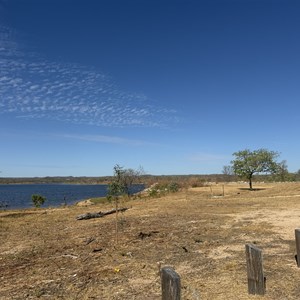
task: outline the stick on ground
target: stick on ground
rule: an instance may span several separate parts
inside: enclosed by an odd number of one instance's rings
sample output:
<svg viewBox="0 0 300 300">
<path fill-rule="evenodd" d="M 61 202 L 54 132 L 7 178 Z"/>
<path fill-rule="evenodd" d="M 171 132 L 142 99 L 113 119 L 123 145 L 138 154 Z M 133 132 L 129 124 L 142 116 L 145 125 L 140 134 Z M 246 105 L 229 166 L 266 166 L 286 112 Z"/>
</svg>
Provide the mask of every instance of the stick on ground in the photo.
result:
<svg viewBox="0 0 300 300">
<path fill-rule="evenodd" d="M 116 213 L 117 211 L 119 212 L 123 212 L 127 210 L 129 208 L 123 207 L 125 208 L 115 209 L 109 210 L 109 211 L 89 213 L 79 215 L 75 218 L 78 220 L 85 220 L 93 218 L 100 218 L 110 214 Z"/>
</svg>

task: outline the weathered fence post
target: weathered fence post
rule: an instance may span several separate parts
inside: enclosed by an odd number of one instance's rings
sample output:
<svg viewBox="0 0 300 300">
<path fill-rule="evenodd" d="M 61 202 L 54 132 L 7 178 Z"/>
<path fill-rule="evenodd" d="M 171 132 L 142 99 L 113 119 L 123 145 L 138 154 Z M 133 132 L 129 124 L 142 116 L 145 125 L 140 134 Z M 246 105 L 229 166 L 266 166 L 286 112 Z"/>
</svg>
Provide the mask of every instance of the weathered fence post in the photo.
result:
<svg viewBox="0 0 300 300">
<path fill-rule="evenodd" d="M 296 248 L 297 254 L 296 256 L 297 266 L 300 267 L 300 229 L 295 229 L 295 234 Z"/>
<path fill-rule="evenodd" d="M 162 300 L 180 300 L 181 298 L 181 287 L 180 276 L 170 267 L 163 267 L 161 270 L 161 275 L 162 295 Z"/>
<path fill-rule="evenodd" d="M 265 293 L 265 280 L 263 272 L 263 268 L 262 251 L 258 248 L 253 245 L 247 244 L 246 245 L 246 256 L 247 266 L 248 288 L 248 292 L 249 294 L 253 294 L 264 295 Z"/>
</svg>

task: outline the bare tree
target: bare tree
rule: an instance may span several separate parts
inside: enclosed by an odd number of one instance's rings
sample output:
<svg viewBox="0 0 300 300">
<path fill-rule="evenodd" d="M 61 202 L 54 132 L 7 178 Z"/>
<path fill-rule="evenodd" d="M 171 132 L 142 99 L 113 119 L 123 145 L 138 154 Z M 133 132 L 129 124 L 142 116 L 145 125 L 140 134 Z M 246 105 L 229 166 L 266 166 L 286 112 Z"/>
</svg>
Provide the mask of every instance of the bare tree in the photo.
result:
<svg viewBox="0 0 300 300">
<path fill-rule="evenodd" d="M 125 169 L 119 165 L 115 165 L 114 168 L 114 177 L 111 183 L 109 184 L 108 189 L 108 193 L 107 198 L 115 203 L 116 215 L 116 243 L 118 243 L 118 219 L 119 203 L 120 197 L 124 196 L 125 195 L 130 196 L 131 191 L 131 187 L 136 183 L 138 183 L 140 177 L 143 173 L 143 169 L 141 167 L 137 170 L 131 169 Z"/>
</svg>

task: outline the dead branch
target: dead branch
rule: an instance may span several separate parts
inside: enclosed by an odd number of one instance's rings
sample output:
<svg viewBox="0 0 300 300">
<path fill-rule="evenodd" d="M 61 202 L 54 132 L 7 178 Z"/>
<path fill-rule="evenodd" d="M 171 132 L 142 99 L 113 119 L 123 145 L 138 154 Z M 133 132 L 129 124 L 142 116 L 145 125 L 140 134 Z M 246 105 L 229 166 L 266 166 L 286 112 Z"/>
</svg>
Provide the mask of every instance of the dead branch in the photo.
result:
<svg viewBox="0 0 300 300">
<path fill-rule="evenodd" d="M 117 211 L 119 212 L 123 212 L 127 210 L 129 208 L 123 207 L 125 208 L 113 209 L 109 210 L 109 211 L 90 213 L 82 214 L 77 216 L 76 219 L 79 220 L 85 220 L 93 218 L 100 218 L 110 214 L 116 213 Z"/>
</svg>

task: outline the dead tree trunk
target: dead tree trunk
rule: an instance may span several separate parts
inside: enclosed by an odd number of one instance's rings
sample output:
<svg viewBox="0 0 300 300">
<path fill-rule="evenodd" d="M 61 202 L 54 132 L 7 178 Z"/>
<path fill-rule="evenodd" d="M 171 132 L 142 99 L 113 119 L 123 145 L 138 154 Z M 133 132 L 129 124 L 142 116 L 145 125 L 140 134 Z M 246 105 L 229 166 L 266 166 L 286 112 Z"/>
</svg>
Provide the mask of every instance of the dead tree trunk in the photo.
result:
<svg viewBox="0 0 300 300">
<path fill-rule="evenodd" d="M 124 208 L 117 209 L 113 209 L 108 211 L 91 213 L 82 214 L 77 216 L 76 219 L 79 220 L 85 220 L 93 218 L 100 218 L 105 216 L 111 214 L 119 212 L 123 212 L 127 210 L 129 208 L 124 207 Z"/>
</svg>

